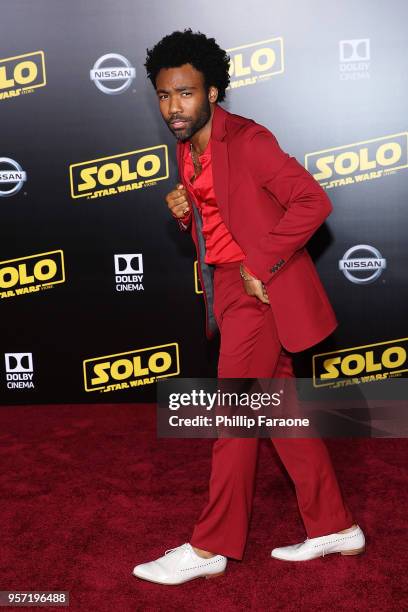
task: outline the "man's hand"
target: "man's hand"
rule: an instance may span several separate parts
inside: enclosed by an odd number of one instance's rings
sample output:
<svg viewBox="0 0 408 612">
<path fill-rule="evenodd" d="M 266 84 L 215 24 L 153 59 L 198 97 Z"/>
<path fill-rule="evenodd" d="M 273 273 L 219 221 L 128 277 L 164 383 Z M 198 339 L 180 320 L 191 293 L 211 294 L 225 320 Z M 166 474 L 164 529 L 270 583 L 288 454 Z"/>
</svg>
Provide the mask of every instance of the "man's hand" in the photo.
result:
<svg viewBox="0 0 408 612">
<path fill-rule="evenodd" d="M 184 187 L 181 183 L 178 183 L 175 189 L 168 194 L 165 199 L 167 204 L 170 211 L 173 216 L 180 219 L 184 217 L 189 213 L 190 209 L 189 203 L 187 197 L 187 193 Z"/>
<path fill-rule="evenodd" d="M 269 300 L 267 292 L 265 287 L 261 280 L 254 277 L 241 265 L 241 271 L 244 275 L 243 282 L 245 292 L 249 295 L 255 297 L 264 303 L 269 304 Z"/>
</svg>

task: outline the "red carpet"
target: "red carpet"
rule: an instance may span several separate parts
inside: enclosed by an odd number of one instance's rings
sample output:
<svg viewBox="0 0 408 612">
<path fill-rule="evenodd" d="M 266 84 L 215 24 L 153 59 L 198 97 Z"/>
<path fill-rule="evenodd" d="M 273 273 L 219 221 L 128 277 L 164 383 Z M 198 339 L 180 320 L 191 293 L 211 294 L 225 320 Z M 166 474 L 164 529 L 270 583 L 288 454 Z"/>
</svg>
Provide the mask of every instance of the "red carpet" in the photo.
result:
<svg viewBox="0 0 408 612">
<path fill-rule="evenodd" d="M 99 612 L 148 610 L 271 610 L 324 611 L 328 610 L 397 611 L 408 610 L 407 583 L 407 439 L 363 439 L 329 440 L 328 444 L 346 499 L 367 536 L 367 553 L 353 558 L 334 555 L 303 563 L 294 564 L 270 559 L 270 551 L 274 546 L 292 543 L 305 539 L 292 486 L 268 439 L 261 442 L 255 500 L 248 542 L 243 562 L 229 561 L 226 576 L 211 580 L 198 579 L 180 586 L 163 586 L 141 581 L 130 575 L 134 565 L 161 556 L 165 550 L 189 540 L 192 526 L 205 502 L 210 465 L 211 440 L 156 440 L 154 405 L 72 405 L 5 407 L 0 408 L 1 498 L 1 590 L 69 590 L 71 599 L 70 611 Z"/>
</svg>

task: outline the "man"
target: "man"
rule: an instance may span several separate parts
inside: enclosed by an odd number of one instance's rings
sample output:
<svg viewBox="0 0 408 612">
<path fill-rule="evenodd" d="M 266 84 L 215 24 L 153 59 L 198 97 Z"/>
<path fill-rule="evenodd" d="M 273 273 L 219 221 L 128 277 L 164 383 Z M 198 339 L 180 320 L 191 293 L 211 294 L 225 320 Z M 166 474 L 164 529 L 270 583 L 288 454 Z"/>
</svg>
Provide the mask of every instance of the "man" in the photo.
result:
<svg viewBox="0 0 408 612">
<path fill-rule="evenodd" d="M 229 58 L 213 39 L 190 29 L 164 37 L 147 55 L 146 69 L 157 94 L 161 115 L 177 139 L 177 157 L 181 182 L 166 196 L 167 205 L 183 231 L 191 231 L 197 250 L 200 278 L 205 297 L 207 337 L 211 337 L 218 326 L 221 337 L 218 373 L 219 378 L 252 378 L 293 377 L 291 353 L 306 349 L 327 337 L 337 325 L 335 316 L 305 245 L 331 211 L 332 206 L 324 191 L 313 178 L 295 159 L 282 151 L 270 131 L 253 121 L 227 112 L 219 106 L 229 82 Z M 135 566 L 133 573 L 140 578 L 164 584 L 178 584 L 200 576 L 211 577 L 224 573 L 228 557 L 242 560 L 251 512 L 258 438 L 219 438 L 214 442 L 208 502 L 195 525 L 190 542 L 169 550 L 159 559 Z M 299 508 L 308 537 L 303 543 L 273 549 L 271 557 L 294 561 L 307 560 L 330 553 L 357 554 L 365 549 L 364 535 L 343 500 L 326 447 L 321 439 L 273 439 L 273 443 L 295 485 Z"/>
</svg>

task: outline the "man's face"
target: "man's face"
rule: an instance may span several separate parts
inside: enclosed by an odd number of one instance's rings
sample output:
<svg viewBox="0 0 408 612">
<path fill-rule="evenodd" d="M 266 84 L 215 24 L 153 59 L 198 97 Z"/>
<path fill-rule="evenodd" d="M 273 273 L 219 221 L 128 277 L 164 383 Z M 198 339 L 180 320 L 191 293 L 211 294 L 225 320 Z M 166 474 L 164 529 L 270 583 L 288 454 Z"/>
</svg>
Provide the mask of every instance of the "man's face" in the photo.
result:
<svg viewBox="0 0 408 612">
<path fill-rule="evenodd" d="M 206 91 L 203 74 L 195 69 L 191 64 L 185 64 L 180 67 L 161 69 L 156 77 L 156 90 L 162 115 L 169 128 L 176 138 L 183 141 L 189 138 L 206 125 L 211 116 L 211 108 L 210 99 L 216 99 L 216 88 L 211 87 L 209 92 Z"/>
</svg>

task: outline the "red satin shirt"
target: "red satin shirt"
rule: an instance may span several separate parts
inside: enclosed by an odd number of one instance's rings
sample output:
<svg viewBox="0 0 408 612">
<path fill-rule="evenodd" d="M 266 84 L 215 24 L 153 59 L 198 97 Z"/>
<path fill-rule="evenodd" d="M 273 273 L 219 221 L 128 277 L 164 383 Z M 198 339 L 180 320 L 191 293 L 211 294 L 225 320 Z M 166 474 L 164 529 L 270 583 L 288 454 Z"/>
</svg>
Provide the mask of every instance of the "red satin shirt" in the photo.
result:
<svg viewBox="0 0 408 612">
<path fill-rule="evenodd" d="M 183 168 L 184 180 L 188 190 L 198 206 L 203 222 L 202 231 L 206 246 L 205 263 L 210 264 L 226 263 L 244 260 L 245 255 L 228 230 L 222 220 L 217 204 L 214 191 L 211 163 L 211 138 L 204 152 L 198 156 L 202 166 L 202 172 L 191 182 L 195 171 L 189 147 L 185 147 L 185 152 Z"/>
</svg>

